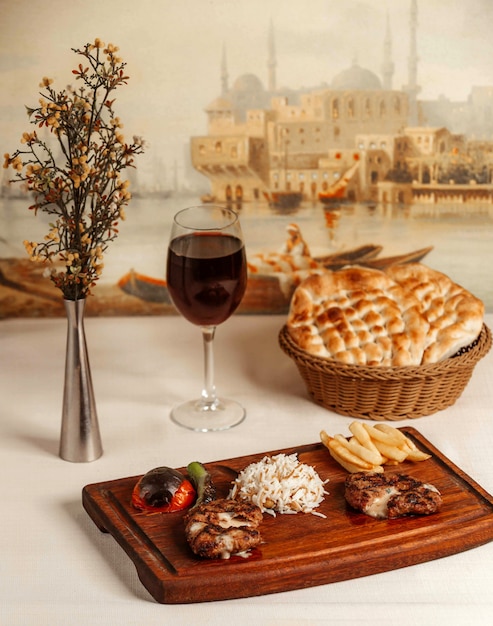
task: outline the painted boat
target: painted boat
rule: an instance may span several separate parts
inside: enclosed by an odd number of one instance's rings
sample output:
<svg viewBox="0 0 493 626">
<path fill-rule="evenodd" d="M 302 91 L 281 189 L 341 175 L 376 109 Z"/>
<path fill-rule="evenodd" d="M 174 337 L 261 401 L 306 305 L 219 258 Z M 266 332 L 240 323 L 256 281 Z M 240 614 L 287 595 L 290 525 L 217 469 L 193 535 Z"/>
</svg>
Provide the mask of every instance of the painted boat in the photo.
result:
<svg viewBox="0 0 493 626">
<path fill-rule="evenodd" d="M 346 194 L 348 185 L 359 166 L 359 160 L 345 172 L 341 178 L 340 178 L 327 189 L 319 192 L 318 196 L 320 201 L 325 204 L 343 203 L 346 199 Z"/>
<path fill-rule="evenodd" d="M 120 279 L 116 285 L 127 294 L 148 302 L 167 304 L 172 304 L 169 294 L 166 282 L 165 280 L 155 278 L 136 272 L 132 269 Z"/>
<path fill-rule="evenodd" d="M 381 245 L 367 244 L 352 249 L 323 256 L 314 257 L 315 260 L 329 269 L 335 270 L 351 264 L 360 264 L 369 262 L 377 257 L 382 252 L 383 248 Z"/>
<path fill-rule="evenodd" d="M 268 202 L 270 206 L 283 209 L 290 209 L 298 207 L 301 203 L 303 198 L 302 193 L 288 190 L 284 191 L 274 190 L 263 192 L 265 198 Z"/>
<path fill-rule="evenodd" d="M 428 254 L 433 250 L 433 246 L 429 246 L 409 253 L 380 258 L 370 259 L 365 262 L 366 267 L 383 270 L 392 265 L 419 262 Z"/>
</svg>

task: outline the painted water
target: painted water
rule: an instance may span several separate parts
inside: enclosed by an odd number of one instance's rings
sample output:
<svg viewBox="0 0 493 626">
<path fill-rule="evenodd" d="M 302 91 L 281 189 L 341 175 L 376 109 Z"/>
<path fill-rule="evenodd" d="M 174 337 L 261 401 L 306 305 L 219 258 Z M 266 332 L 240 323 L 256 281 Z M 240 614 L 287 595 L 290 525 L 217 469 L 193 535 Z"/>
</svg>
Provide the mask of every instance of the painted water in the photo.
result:
<svg viewBox="0 0 493 626">
<path fill-rule="evenodd" d="M 291 222 L 297 222 L 313 256 L 350 249 L 363 244 L 377 244 L 383 246 L 382 256 L 399 254 L 430 246 L 435 247 L 424 260 L 428 265 L 445 273 L 483 300 L 488 312 L 493 312 L 493 204 L 426 204 L 407 206 L 376 205 L 372 206 L 358 204 L 329 209 L 318 203 L 308 203 L 291 212 L 273 209 L 264 203 L 242 205 L 239 211 L 248 253 L 279 250 L 286 237 L 286 226 Z M 173 214 L 182 208 L 200 203 L 198 197 L 190 195 L 167 198 L 133 198 L 126 211 L 127 219 L 122 223 L 118 239 L 111 243 L 105 259 L 105 268 L 101 282 L 114 283 L 131 269 L 158 278 L 164 278 L 166 248 Z M 22 240 L 41 240 L 48 230 L 49 217 L 42 215 L 35 216 L 27 210 L 28 201 L 2 198 L 0 202 L 0 258 L 13 257 L 25 258 Z"/>
</svg>

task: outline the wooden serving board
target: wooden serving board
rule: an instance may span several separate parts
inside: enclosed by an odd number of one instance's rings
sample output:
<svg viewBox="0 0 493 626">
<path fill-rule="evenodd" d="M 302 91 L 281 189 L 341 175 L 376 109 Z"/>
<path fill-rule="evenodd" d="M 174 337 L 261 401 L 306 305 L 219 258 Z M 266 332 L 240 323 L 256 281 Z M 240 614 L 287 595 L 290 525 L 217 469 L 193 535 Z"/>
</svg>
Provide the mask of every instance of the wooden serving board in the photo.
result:
<svg viewBox="0 0 493 626">
<path fill-rule="evenodd" d="M 110 533 L 133 561 L 142 583 L 158 603 L 189 603 L 246 597 L 315 586 L 396 569 L 447 556 L 487 543 L 493 539 L 493 498 L 413 428 L 401 428 L 423 450 L 431 453 L 432 459 L 418 463 L 407 462 L 385 471 L 406 472 L 421 480 L 434 484 L 442 492 L 443 506 L 440 512 L 430 516 L 401 518 L 394 520 L 376 520 L 349 508 L 344 499 L 344 482 L 347 472 L 334 461 L 321 443 L 257 454 L 206 464 L 216 484 L 219 497 L 226 496 L 237 473 L 266 454 L 297 453 L 300 461 L 314 466 L 322 479 L 330 479 L 326 487 L 329 493 L 317 510 L 326 515 L 326 519 L 311 514 L 279 515 L 275 517 L 265 514 L 260 528 L 263 542 L 248 558 L 234 557 L 228 560 L 205 560 L 195 556 L 188 547 L 184 534 L 183 513 L 149 514 L 136 511 L 130 503 L 132 490 L 139 476 L 88 485 L 83 488 L 83 506 L 100 530 Z"/>
</svg>

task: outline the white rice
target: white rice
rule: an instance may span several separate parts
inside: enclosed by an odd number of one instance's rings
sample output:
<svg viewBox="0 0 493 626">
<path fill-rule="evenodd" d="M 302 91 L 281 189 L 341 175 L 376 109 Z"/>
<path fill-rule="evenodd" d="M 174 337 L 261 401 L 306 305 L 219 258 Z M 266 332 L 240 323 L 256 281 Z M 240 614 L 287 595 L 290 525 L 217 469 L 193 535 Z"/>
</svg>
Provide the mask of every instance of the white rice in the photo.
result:
<svg viewBox="0 0 493 626">
<path fill-rule="evenodd" d="M 324 484 L 329 481 L 322 481 L 313 467 L 299 462 L 296 454 L 287 455 L 279 454 L 271 457 L 266 456 L 259 462 L 251 464 L 242 470 L 234 482 L 228 497 L 233 499 L 250 501 L 258 506 L 262 511 L 275 516 L 276 511 L 282 514 L 311 513 L 324 517 L 321 513 L 314 511 L 321 503 L 327 493 L 324 488 Z"/>
</svg>

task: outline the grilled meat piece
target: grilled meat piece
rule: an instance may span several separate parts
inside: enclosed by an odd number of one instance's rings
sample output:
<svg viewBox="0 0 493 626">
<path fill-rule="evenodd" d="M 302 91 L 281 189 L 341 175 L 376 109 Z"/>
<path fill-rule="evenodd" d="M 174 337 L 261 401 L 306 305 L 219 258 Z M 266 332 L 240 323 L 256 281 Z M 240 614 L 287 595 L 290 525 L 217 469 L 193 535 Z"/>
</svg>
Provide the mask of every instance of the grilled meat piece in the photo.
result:
<svg viewBox="0 0 493 626">
<path fill-rule="evenodd" d="M 350 474 L 345 480 L 345 497 L 350 506 L 370 516 L 377 518 L 396 518 L 409 515 L 428 515 L 436 512 L 441 508 L 442 500 L 440 493 L 433 485 L 424 483 L 408 475 L 401 474 L 369 473 L 362 472 Z"/>
<path fill-rule="evenodd" d="M 220 558 L 227 559 L 232 555 L 250 550 L 260 543 L 261 537 L 258 527 L 263 518 L 260 508 L 249 502 L 226 499 L 218 499 L 210 502 L 201 504 L 187 513 L 185 517 L 185 532 L 187 540 L 193 552 L 199 556 L 207 558 Z"/>
</svg>

